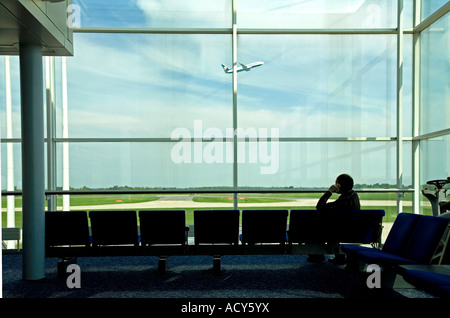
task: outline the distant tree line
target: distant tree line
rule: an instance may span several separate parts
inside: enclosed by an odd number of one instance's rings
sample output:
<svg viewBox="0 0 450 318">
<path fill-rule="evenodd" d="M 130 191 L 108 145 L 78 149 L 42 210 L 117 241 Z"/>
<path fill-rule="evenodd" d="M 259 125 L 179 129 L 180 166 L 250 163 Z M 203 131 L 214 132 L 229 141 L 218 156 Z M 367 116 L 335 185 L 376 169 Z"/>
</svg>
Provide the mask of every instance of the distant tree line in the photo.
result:
<svg viewBox="0 0 450 318">
<path fill-rule="evenodd" d="M 233 187 L 223 186 L 199 187 L 182 188 L 174 187 L 146 187 L 138 186 L 134 187 L 130 186 L 122 186 L 116 185 L 111 187 L 102 187 L 94 188 L 85 186 L 78 188 L 70 187 L 70 190 L 166 190 L 189 189 L 196 189 L 200 190 L 209 189 L 230 189 Z M 364 183 L 360 184 L 355 184 L 354 187 L 356 189 L 392 189 L 397 187 L 396 185 L 387 183 L 381 183 L 369 184 Z M 285 187 L 240 187 L 240 189 L 271 189 L 269 188 L 278 189 L 293 189 L 291 190 L 299 189 L 323 189 L 323 187 L 304 187 L 289 186 Z M 413 188 L 412 184 L 407 186 L 403 186 L 403 188 Z"/>
</svg>

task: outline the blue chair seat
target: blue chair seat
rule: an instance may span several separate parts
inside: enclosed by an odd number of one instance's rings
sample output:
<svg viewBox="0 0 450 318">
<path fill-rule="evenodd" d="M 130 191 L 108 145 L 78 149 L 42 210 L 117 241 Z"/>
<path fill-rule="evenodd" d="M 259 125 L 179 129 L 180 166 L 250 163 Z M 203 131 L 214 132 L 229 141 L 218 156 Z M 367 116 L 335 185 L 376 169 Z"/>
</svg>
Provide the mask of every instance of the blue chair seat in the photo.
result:
<svg viewBox="0 0 450 318">
<path fill-rule="evenodd" d="M 437 290 L 437 294 L 442 297 L 449 298 L 450 298 L 450 286 L 439 286 Z"/>
<path fill-rule="evenodd" d="M 450 296 L 450 275 L 420 270 L 405 270 L 402 274 L 403 278 L 409 283 L 417 287 L 418 288 L 431 293 L 435 295 L 445 295 Z"/>
<path fill-rule="evenodd" d="M 375 250 L 361 251 L 358 252 L 358 256 L 361 260 L 367 264 L 376 264 L 382 266 L 389 266 L 403 264 L 417 264 L 417 262 L 413 260 L 404 257 L 389 253 L 379 250 L 373 249 Z"/>
<path fill-rule="evenodd" d="M 352 244 L 342 244 L 341 247 L 342 252 L 348 255 L 355 255 L 360 252 L 363 251 L 371 251 L 376 250 L 372 247 L 370 247 Z"/>
</svg>

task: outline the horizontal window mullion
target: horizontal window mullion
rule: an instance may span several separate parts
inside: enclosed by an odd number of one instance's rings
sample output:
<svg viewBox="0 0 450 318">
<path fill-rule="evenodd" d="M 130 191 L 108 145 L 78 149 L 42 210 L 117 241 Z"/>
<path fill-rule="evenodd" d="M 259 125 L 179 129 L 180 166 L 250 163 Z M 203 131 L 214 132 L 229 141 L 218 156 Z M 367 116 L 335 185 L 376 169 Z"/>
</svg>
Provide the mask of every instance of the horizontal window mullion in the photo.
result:
<svg viewBox="0 0 450 318">
<path fill-rule="evenodd" d="M 97 27 L 84 27 L 80 28 L 75 28 L 72 30 L 76 33 L 120 33 L 143 34 L 232 34 L 232 28 L 119 28 Z"/>
<path fill-rule="evenodd" d="M 231 35 L 233 31 L 232 28 L 119 28 L 97 27 L 84 27 L 72 29 L 76 33 L 119 33 L 142 34 L 229 34 Z M 283 29 L 245 28 L 241 28 L 237 27 L 237 34 L 261 35 L 276 34 L 333 34 L 342 35 L 365 34 L 397 34 L 397 28 L 361 29 L 307 29 L 297 28 L 289 29 Z M 412 33 L 412 30 L 405 30 L 405 33 Z"/>
<path fill-rule="evenodd" d="M 246 137 L 238 137 L 238 141 L 250 141 L 257 142 L 275 140 L 282 142 L 355 142 L 370 141 L 379 142 L 394 141 L 398 139 L 395 137 L 283 137 L 273 138 L 269 136 L 266 138 L 244 136 Z M 212 138 L 137 138 L 55 138 L 54 141 L 57 142 L 90 143 L 101 142 L 115 143 L 126 142 L 139 142 L 143 143 L 158 142 L 177 142 L 181 141 L 194 142 L 209 142 L 216 139 Z M 224 140 L 229 139 L 232 141 L 233 137 L 225 136 L 221 138 L 215 138 Z M 408 141 L 407 137 L 402 140 Z"/>
</svg>

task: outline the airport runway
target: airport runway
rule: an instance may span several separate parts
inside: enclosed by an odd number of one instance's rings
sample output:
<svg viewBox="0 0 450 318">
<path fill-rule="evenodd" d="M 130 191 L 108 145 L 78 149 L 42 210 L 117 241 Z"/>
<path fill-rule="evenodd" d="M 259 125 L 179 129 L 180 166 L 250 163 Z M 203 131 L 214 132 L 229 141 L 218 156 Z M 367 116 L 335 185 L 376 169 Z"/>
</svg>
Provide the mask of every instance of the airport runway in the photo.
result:
<svg viewBox="0 0 450 318">
<path fill-rule="evenodd" d="M 119 207 L 122 209 L 138 210 L 147 209 L 163 209 L 200 208 L 233 208 L 233 202 L 231 199 L 230 203 L 216 202 L 194 202 L 193 199 L 195 195 L 191 194 L 189 195 L 161 195 L 158 200 L 148 202 L 112 204 L 101 205 L 77 206 L 77 210 L 84 210 L 101 209 L 105 210 L 110 209 L 116 209 Z M 247 203 L 240 203 L 237 205 L 241 208 L 250 207 L 293 207 L 297 206 L 302 207 L 315 207 L 318 200 L 317 198 L 300 198 L 290 199 L 290 201 L 283 202 Z M 361 200 L 361 207 L 380 206 L 396 206 L 396 201 L 392 200 Z M 406 201 L 402 204 L 405 206 L 411 206 L 412 202 Z M 286 200 L 289 198 L 283 197 L 277 198 Z"/>
</svg>

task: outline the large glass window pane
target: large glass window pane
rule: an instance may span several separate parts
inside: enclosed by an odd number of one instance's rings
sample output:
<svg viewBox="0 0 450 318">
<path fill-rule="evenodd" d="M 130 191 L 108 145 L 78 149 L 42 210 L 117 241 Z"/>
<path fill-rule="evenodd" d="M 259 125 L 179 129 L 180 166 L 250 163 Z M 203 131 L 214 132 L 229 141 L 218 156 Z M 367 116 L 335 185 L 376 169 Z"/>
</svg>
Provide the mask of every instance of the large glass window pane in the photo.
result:
<svg viewBox="0 0 450 318">
<path fill-rule="evenodd" d="M 239 126 L 245 129 L 250 127 L 279 128 L 281 137 L 331 137 L 396 136 L 396 37 L 389 35 L 240 35 L 239 40 L 238 61 L 243 64 L 262 60 L 265 64 L 248 72 L 238 72 L 238 116 Z"/>
<path fill-rule="evenodd" d="M 402 179 L 403 187 L 406 188 L 412 188 L 413 183 L 412 178 L 412 170 L 413 172 L 412 165 L 412 143 L 408 141 L 404 141 L 402 147 L 403 166 Z"/>
<path fill-rule="evenodd" d="M 279 142 L 277 152 L 277 146 L 269 143 L 267 147 L 268 151 L 264 149 L 263 153 L 268 155 L 258 157 L 252 161 L 248 157 L 240 163 L 238 169 L 240 187 L 295 187 L 312 188 L 316 187 L 323 188 L 327 187 L 334 183 L 336 177 L 343 172 L 352 175 L 356 184 L 396 184 L 395 142 Z M 253 147 L 249 142 L 246 149 Z"/>
<path fill-rule="evenodd" d="M 412 87 L 413 83 L 413 64 L 412 59 L 413 37 L 411 34 L 405 34 L 403 37 L 404 46 L 403 49 L 403 75 L 402 82 L 403 80 L 402 91 L 402 111 L 403 137 L 412 137 L 412 129 L 413 97 L 413 91 Z"/>
<path fill-rule="evenodd" d="M 422 20 L 426 19 L 428 17 L 432 14 L 437 10 L 448 2 L 448 0 L 421 0 L 421 16 Z"/>
<path fill-rule="evenodd" d="M 426 140 L 420 142 L 420 163 L 421 161 L 420 170 L 420 178 L 422 186 L 422 189 L 426 189 L 435 190 L 434 186 L 426 184 L 427 181 L 441 179 L 445 179 L 449 176 L 450 166 L 450 135 L 447 135 Z M 430 201 L 426 197 L 421 195 L 421 212 L 425 214 L 432 214 L 432 210 Z M 447 184 L 444 188 L 448 191 L 449 186 Z"/>
<path fill-rule="evenodd" d="M 2 56 L 0 58 L 0 118 L 1 138 L 21 138 L 21 112 L 20 89 L 20 77 L 19 58 L 16 56 L 10 56 L 6 57 Z M 9 94 L 11 105 L 10 122 L 7 121 L 7 110 L 6 106 L 9 101 L 7 101 L 7 95 Z M 9 69 L 9 77 L 8 74 L 7 69 Z"/>
<path fill-rule="evenodd" d="M 231 35 L 182 35 L 76 34 L 75 39 L 77 46 L 74 58 L 68 58 L 69 137 L 120 137 L 124 138 L 157 137 L 170 137 L 173 130 L 180 127 L 193 129 L 195 120 L 202 120 L 205 127 L 232 127 L 232 102 L 231 77 L 223 72 L 221 64 L 231 59 Z"/>
<path fill-rule="evenodd" d="M 403 18 L 404 28 L 412 28 L 413 26 L 413 19 L 414 5 L 414 1 L 416 0 L 403 0 Z"/>
<path fill-rule="evenodd" d="M 450 67 L 449 62 L 450 58 L 449 43 L 449 32 L 448 28 L 450 15 L 447 13 L 445 16 L 434 23 L 421 34 L 421 86 L 420 91 L 421 101 L 420 105 L 421 111 L 421 131 L 423 134 L 449 128 L 450 126 L 450 97 L 449 93 L 450 79 Z"/>
<path fill-rule="evenodd" d="M 445 179 L 449 177 L 450 167 L 450 135 L 445 135 L 445 136 L 434 138 L 427 140 L 421 141 L 420 147 L 421 149 L 421 180 L 424 185 L 428 180 Z"/>
<path fill-rule="evenodd" d="M 319 28 L 334 29 L 357 28 L 395 28 L 397 23 L 396 15 L 397 9 L 397 1 L 363 0 L 321 0 L 309 1 L 287 0 L 279 1 L 263 0 L 244 0 L 238 2 L 237 10 L 238 14 L 238 26 L 242 28 Z"/>
<path fill-rule="evenodd" d="M 2 190 L 18 190 L 22 189 L 22 166 L 21 147 L 21 143 L 1 143 L 1 170 Z M 9 155 L 11 160 L 7 160 Z"/>
<path fill-rule="evenodd" d="M 71 188 L 79 189 L 84 187 L 91 188 L 108 188 L 116 186 L 122 187 L 157 188 L 221 187 L 232 186 L 232 165 L 225 162 L 209 162 L 205 155 L 197 162 L 194 156 L 197 145 L 193 143 L 186 143 L 191 150 L 191 157 L 183 161 L 178 160 L 183 156 L 183 152 L 177 150 L 178 142 L 168 143 L 70 143 L 69 147 L 70 157 L 70 184 Z M 209 143 L 200 143 L 203 152 Z M 62 162 L 60 149 L 58 162 Z M 62 184 L 61 176 L 59 176 L 58 185 Z"/>
<path fill-rule="evenodd" d="M 124 1 L 98 0 L 73 0 L 74 7 L 75 27 L 136 27 L 170 28 L 219 27 L 230 27 L 231 23 L 231 0 L 185 0 L 181 1 L 177 0 L 166 0 L 162 1 L 154 0 L 128 0 Z"/>
</svg>

